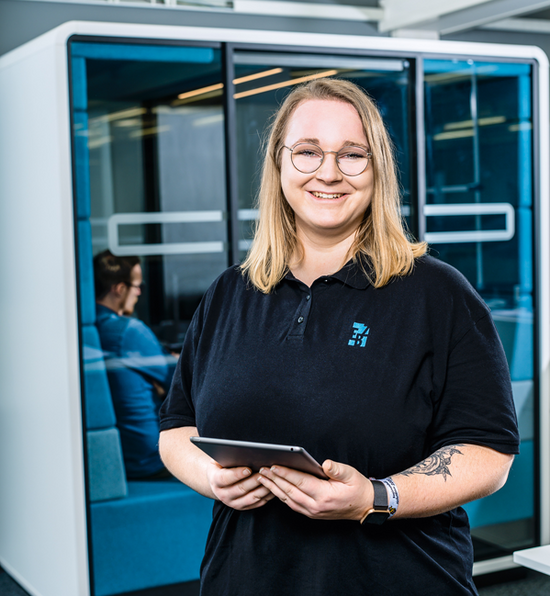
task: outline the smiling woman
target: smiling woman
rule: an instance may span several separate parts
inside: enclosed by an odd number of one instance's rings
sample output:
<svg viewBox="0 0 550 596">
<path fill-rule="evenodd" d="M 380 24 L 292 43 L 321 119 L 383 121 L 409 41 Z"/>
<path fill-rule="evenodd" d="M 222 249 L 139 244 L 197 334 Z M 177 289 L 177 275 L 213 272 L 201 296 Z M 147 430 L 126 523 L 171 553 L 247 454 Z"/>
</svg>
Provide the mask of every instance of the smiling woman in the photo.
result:
<svg viewBox="0 0 550 596">
<path fill-rule="evenodd" d="M 519 440 L 506 359 L 488 309 L 464 277 L 453 268 L 426 255 L 426 244 L 409 241 L 399 215 L 399 195 L 391 144 L 379 112 L 364 92 L 349 81 L 323 78 L 292 90 L 278 112 L 271 128 L 259 197 L 259 218 L 253 246 L 243 266 L 226 270 L 210 287 L 189 328 L 170 392 L 162 407 L 160 449 L 163 460 L 172 473 L 200 493 L 216 500 L 201 576 L 202 596 L 281 596 L 361 596 L 376 594 L 423 596 L 427 594 L 476 595 L 472 576 L 473 548 L 463 504 L 496 491 L 504 484 Z M 322 465 L 326 480 L 279 464 L 254 472 L 246 467 L 223 468 L 194 446 L 188 437 L 197 436 L 303 446 Z"/>
<path fill-rule="evenodd" d="M 274 120 L 267 148 L 258 203 L 260 215 L 252 248 L 242 266 L 258 289 L 270 292 L 285 274 L 290 262 L 294 263 L 293 272 L 304 259 L 303 242 L 309 239 L 325 253 L 317 263 L 321 268 L 342 266 L 348 256 L 362 255 L 369 258 L 373 270 L 372 281 L 375 287 L 383 286 L 394 276 L 409 273 L 415 258 L 425 253 L 425 243 L 411 243 L 405 235 L 401 218 L 399 189 L 391 141 L 377 108 L 364 91 L 349 81 L 330 79 L 321 79 L 298 88 L 289 95 Z M 352 145 L 368 153 L 367 167 L 350 176 L 343 173 L 337 159 L 324 158 L 319 168 L 307 175 L 297 167 L 292 157 L 296 144 L 304 142 L 324 145 L 321 151 L 333 153 Z M 305 231 L 313 232 L 314 228 L 307 224 L 314 212 L 314 218 L 327 218 L 322 225 L 333 241 L 337 237 L 339 252 L 332 252 L 335 263 L 324 263 L 328 253 L 321 248 L 327 239 L 305 235 Z M 325 198 L 328 194 L 340 197 Z M 301 203 L 293 206 L 293 199 Z"/>
</svg>

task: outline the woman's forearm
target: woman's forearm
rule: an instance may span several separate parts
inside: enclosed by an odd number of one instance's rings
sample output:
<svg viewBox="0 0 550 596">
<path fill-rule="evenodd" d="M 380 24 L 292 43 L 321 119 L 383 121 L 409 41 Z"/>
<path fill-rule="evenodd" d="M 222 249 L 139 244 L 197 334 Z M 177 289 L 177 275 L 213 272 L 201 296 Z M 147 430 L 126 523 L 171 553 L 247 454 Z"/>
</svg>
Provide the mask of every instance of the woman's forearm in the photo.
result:
<svg viewBox="0 0 550 596">
<path fill-rule="evenodd" d="M 465 503 L 484 497 L 500 489 L 506 481 L 513 459 L 513 455 L 500 453 L 490 448 L 471 444 L 457 444 L 443 447 L 418 464 L 391 477 L 399 491 L 399 508 L 394 518 L 426 517 L 447 511 Z"/>
<path fill-rule="evenodd" d="M 159 450 L 162 460 L 166 467 L 174 476 L 194 490 L 203 495 L 210 498 L 215 498 L 207 477 L 207 467 L 211 461 L 211 458 L 191 443 L 189 437 L 198 435 L 197 427 L 183 427 L 167 430 L 161 432 L 159 440 Z"/>
</svg>

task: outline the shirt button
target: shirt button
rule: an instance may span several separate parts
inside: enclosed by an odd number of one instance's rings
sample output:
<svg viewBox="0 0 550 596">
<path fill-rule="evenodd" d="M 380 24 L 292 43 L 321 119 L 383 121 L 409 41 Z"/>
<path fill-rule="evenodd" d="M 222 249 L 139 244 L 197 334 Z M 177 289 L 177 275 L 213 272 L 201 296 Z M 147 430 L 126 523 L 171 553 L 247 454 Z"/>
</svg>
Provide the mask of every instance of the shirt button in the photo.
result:
<svg viewBox="0 0 550 596">
<path fill-rule="evenodd" d="M 311 297 L 310 295 L 307 295 L 306 298 L 307 301 L 309 301 Z"/>
<path fill-rule="evenodd" d="M 300 316 L 297 321 L 298 323 L 302 323 L 304 319 L 304 317 Z"/>
</svg>

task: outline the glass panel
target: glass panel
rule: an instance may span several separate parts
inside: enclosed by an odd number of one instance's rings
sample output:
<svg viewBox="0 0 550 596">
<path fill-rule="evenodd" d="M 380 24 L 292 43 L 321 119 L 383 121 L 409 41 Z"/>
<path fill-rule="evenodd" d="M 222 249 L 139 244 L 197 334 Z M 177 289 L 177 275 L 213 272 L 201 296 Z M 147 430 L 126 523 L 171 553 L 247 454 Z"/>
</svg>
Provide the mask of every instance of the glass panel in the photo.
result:
<svg viewBox="0 0 550 596">
<path fill-rule="evenodd" d="M 211 501 L 170 479 L 136 480 L 159 472 L 157 409 L 171 379 L 175 359 L 192 316 L 207 287 L 228 265 L 228 246 L 222 69 L 219 49 L 195 47 L 73 42 L 70 46 L 80 303 L 84 393 L 86 414 L 87 459 L 94 593 L 100 595 L 124 593 L 197 579 L 211 516 Z M 140 256 L 144 286 L 132 283 L 139 298 L 134 315 L 153 330 L 164 351 L 145 326 L 117 317 L 115 327 L 97 323 L 92 257 L 107 248 L 116 256 Z M 166 543 L 173 543 L 173 557 L 166 557 Z M 114 319 L 114 312 L 104 309 L 102 317 Z"/>
<path fill-rule="evenodd" d="M 507 554 L 534 544 L 534 439 L 533 286 L 532 224 L 533 220 L 531 74 L 531 65 L 462 61 L 425 60 L 426 165 L 427 171 L 426 239 L 432 245 L 432 254 L 450 263 L 464 273 L 490 307 L 504 346 L 510 367 L 522 441 L 521 454 L 517 456 L 506 486 L 496 494 L 468 505 L 477 560 Z"/>
<path fill-rule="evenodd" d="M 92 239 L 94 254 L 109 247 L 116 255 L 141 255 L 145 286 L 136 308 L 137 316 L 151 327 L 165 344 L 175 348 L 181 343 L 191 317 L 201 297 L 212 281 L 228 264 L 226 213 L 223 94 L 219 51 L 207 48 L 142 47 L 138 54 L 137 46 L 126 47 L 125 52 L 133 52 L 125 61 L 119 45 L 110 59 L 91 57 L 87 59 L 88 113 Z"/>
<path fill-rule="evenodd" d="M 383 115 L 395 145 L 404 199 L 403 215 L 408 218 L 410 214 L 409 144 L 409 106 L 408 102 L 409 82 L 409 65 L 405 60 L 336 56 L 239 51 L 235 53 L 235 91 L 237 122 L 238 164 L 238 189 L 240 232 L 239 248 L 241 259 L 245 255 L 252 239 L 252 224 L 256 216 L 254 205 L 259 186 L 262 145 L 269 119 L 295 84 L 322 77 L 335 75 L 351 80 L 366 89 L 376 101 Z"/>
</svg>

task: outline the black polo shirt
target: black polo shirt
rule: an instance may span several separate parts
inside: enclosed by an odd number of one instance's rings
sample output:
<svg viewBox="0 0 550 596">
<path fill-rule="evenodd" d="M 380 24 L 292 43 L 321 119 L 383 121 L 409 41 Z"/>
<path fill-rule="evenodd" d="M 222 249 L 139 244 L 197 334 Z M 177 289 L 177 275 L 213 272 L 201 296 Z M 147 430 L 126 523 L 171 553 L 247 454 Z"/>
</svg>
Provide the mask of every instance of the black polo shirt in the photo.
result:
<svg viewBox="0 0 550 596">
<path fill-rule="evenodd" d="M 169 395 L 161 409 L 161 430 L 192 425 L 204 436 L 303 445 L 320 463 L 328 458 L 351 465 L 367 476 L 383 478 L 416 464 L 442 446 L 463 443 L 486 445 L 504 453 L 517 453 L 519 441 L 507 363 L 487 306 L 457 270 L 427 255 L 417 261 L 414 273 L 375 290 L 359 266 L 349 262 L 339 273 L 316 280 L 310 288 L 289 273 L 269 296 L 255 290 L 236 268 L 227 269 L 208 290 L 190 326 Z M 251 512 L 236 512 L 217 501 L 201 575 L 203 596 L 271 596 L 476 594 L 471 578 L 472 552 L 467 516 L 461 508 L 428 519 L 392 520 L 378 528 L 361 526 L 358 522 L 310 520 L 275 500 Z"/>
</svg>

